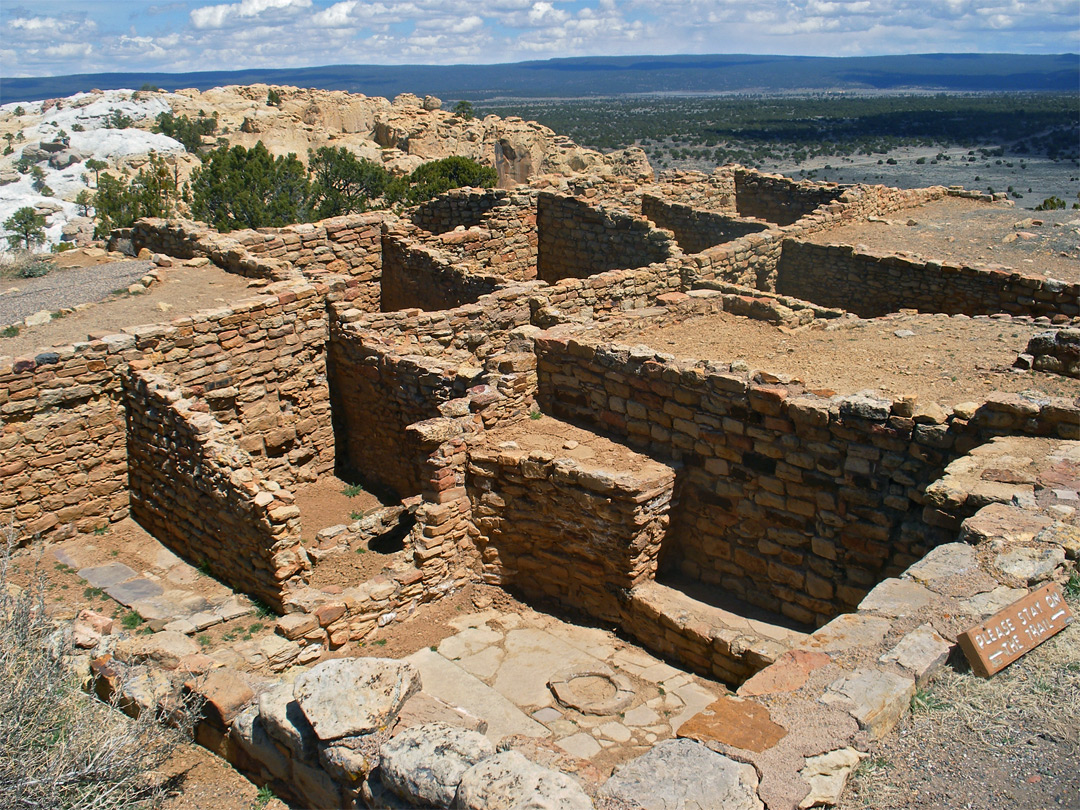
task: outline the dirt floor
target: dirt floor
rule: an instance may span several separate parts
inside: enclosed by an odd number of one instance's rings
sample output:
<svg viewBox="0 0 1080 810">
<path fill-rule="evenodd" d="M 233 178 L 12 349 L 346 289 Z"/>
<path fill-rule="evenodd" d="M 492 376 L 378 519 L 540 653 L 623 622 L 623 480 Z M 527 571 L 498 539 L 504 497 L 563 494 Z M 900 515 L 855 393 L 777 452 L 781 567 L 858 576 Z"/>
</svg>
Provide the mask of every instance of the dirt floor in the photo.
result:
<svg viewBox="0 0 1080 810">
<path fill-rule="evenodd" d="M 126 327 L 148 324 L 166 323 L 201 310 L 220 308 L 245 298 L 257 296 L 260 289 L 251 286 L 251 280 L 224 271 L 213 265 L 198 268 L 179 266 L 159 268 L 165 280 L 150 287 L 146 292 L 135 295 L 110 289 L 100 289 L 96 294 L 83 296 L 86 300 L 67 304 L 98 302 L 81 311 L 77 311 L 40 326 L 19 328 L 17 334 L 5 337 L 0 331 L 0 356 L 32 356 L 44 349 L 87 340 L 89 333 L 102 334 L 119 333 Z M 58 282 L 64 279 L 92 275 L 100 270 L 97 266 L 56 271 L 45 278 Z M 14 295 L 9 290 L 20 290 L 25 285 L 39 279 L 5 279 L 0 292 Z M 44 305 L 33 310 L 53 307 Z"/>
<path fill-rule="evenodd" d="M 720 312 L 659 329 L 642 328 L 616 334 L 619 342 L 647 345 L 678 357 L 710 359 L 722 362 L 743 361 L 752 369 L 760 369 L 775 375 L 789 375 L 809 388 L 827 393 L 849 394 L 871 389 L 890 397 L 915 394 L 921 402 L 948 404 L 982 400 L 993 391 L 1017 392 L 1035 390 L 1051 396 L 1076 397 L 1080 390 L 1076 380 L 1040 372 L 1017 372 L 1010 368 L 1032 335 L 1045 330 L 1044 326 L 1008 319 L 1002 320 L 928 314 L 900 314 L 854 322 L 852 326 L 831 331 L 819 329 L 787 330 L 763 322 Z"/>
<path fill-rule="evenodd" d="M 973 674 L 960 656 L 912 699 L 913 710 L 889 736 L 877 743 L 853 774 L 839 806 L 840 810 L 933 810 L 949 808 L 1037 810 L 1080 807 L 1080 624 L 1075 623 L 992 678 L 986 680 Z M 1080 593 L 1075 590 L 1069 600 L 1075 613 L 1080 607 Z"/>
<path fill-rule="evenodd" d="M 1080 280 L 1080 212 L 1073 210 L 1034 212 L 1002 204 L 989 204 L 961 198 L 947 198 L 918 208 L 895 212 L 883 221 L 841 225 L 813 235 L 809 241 L 820 244 L 850 244 L 877 253 L 901 252 L 913 258 L 939 260 L 976 266 L 1001 265 L 1020 272 L 1074 282 Z"/>
</svg>

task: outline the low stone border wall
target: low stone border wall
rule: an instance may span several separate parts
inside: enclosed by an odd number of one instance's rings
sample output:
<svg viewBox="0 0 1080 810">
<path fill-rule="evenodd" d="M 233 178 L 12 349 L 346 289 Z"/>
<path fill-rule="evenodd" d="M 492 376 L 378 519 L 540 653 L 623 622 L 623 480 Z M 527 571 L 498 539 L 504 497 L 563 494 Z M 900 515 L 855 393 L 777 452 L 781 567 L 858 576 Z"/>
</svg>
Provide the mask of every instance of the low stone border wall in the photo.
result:
<svg viewBox="0 0 1080 810">
<path fill-rule="evenodd" d="M 862 317 L 876 317 L 905 308 L 928 312 L 971 315 L 1003 313 L 1036 317 L 1045 316 L 1065 321 L 1080 314 L 1080 284 L 1056 281 L 1013 271 L 920 261 L 896 255 L 878 255 L 859 252 L 851 246 L 814 244 L 785 238 L 779 260 L 776 288 L 780 293 L 809 298 L 828 306 L 842 307 Z"/>
<path fill-rule="evenodd" d="M 1024 369 L 1032 369 L 1080 379 L 1080 329 L 1072 328 L 1041 333 L 1031 338 L 1024 352 L 1019 355 L 1014 367 Z"/>
</svg>

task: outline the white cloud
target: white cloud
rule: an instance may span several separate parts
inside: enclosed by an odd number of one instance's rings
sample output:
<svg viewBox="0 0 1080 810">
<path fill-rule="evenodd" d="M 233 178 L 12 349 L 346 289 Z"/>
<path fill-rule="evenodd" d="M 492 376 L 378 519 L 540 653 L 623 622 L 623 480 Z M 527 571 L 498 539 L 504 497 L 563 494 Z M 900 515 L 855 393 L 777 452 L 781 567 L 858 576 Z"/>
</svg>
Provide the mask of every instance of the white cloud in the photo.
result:
<svg viewBox="0 0 1080 810">
<path fill-rule="evenodd" d="M 294 12 L 298 10 L 305 10 L 311 7 L 311 0 L 241 0 L 241 2 L 208 6 L 192 10 L 189 14 L 195 29 L 213 29 L 225 27 L 232 22 L 240 22 L 262 16 L 267 12 Z"/>
</svg>

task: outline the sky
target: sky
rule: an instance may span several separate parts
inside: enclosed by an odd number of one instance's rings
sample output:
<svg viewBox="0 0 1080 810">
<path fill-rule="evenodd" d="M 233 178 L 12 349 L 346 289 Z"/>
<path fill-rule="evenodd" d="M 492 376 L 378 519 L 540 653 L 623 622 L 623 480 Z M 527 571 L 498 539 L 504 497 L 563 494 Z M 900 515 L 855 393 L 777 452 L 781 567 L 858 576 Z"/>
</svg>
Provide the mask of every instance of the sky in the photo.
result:
<svg viewBox="0 0 1080 810">
<path fill-rule="evenodd" d="M 350 64 L 485 64 L 573 56 L 656 54 L 746 53 L 831 56 L 950 52 L 1060 53 L 1080 51 L 1080 2 L 1073 0 L 431 0 L 201 0 L 144 2 L 140 0 L 4 0 L 0 8 L 0 77 L 41 76 L 96 72 L 176 72 Z"/>
</svg>

